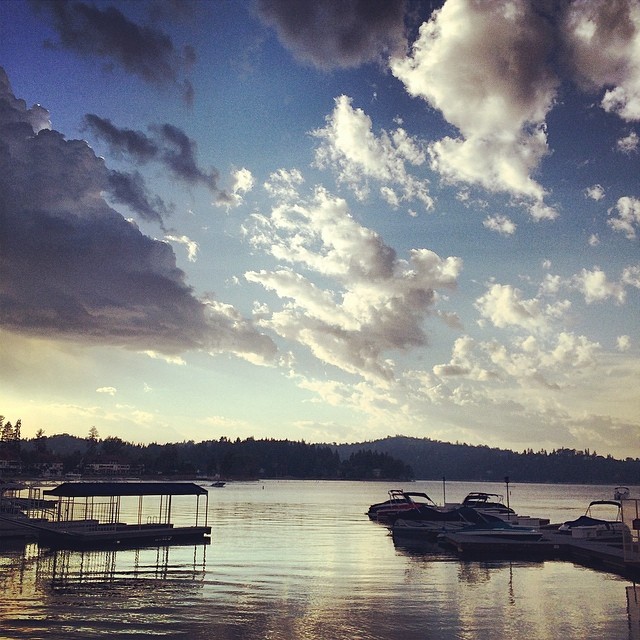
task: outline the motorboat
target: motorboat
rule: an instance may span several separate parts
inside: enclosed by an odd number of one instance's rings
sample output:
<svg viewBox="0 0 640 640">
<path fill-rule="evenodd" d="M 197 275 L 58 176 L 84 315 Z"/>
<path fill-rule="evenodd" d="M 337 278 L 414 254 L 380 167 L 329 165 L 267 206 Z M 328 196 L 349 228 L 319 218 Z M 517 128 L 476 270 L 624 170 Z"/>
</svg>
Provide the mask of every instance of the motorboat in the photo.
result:
<svg viewBox="0 0 640 640">
<path fill-rule="evenodd" d="M 605 541 L 621 541 L 625 526 L 622 520 L 622 509 L 620 500 L 595 500 L 590 502 L 586 510 L 585 514 L 574 520 L 564 522 L 558 528 L 558 532 L 570 535 L 575 538 Z"/>
<path fill-rule="evenodd" d="M 546 546 L 543 539 L 543 533 L 538 529 L 520 526 L 499 519 L 491 523 L 471 525 L 454 532 L 445 532 L 438 537 L 439 544 L 455 549 L 460 555 L 499 556 L 509 556 L 513 554 L 519 555 L 524 554 L 528 557 L 545 551 Z"/>
<path fill-rule="evenodd" d="M 496 523 L 505 523 L 502 519 L 494 515 L 483 513 L 470 507 L 463 507 L 445 510 L 422 507 L 421 509 L 408 511 L 398 516 L 394 521 L 391 528 L 394 539 L 407 539 L 436 540 L 439 535 L 443 533 L 459 531 L 474 525 L 491 526 Z"/>
<path fill-rule="evenodd" d="M 461 503 L 445 503 L 444 509 L 453 509 L 461 507 L 467 507 L 505 519 L 517 515 L 514 510 L 504 503 L 504 498 L 501 494 L 482 492 L 470 492 Z"/>
<path fill-rule="evenodd" d="M 367 512 L 368 517 L 372 520 L 386 524 L 390 523 L 399 516 L 411 511 L 417 512 L 424 508 L 441 511 L 442 510 L 425 492 L 409 492 L 399 489 L 393 489 L 388 491 L 389 499 L 380 503 L 372 504 L 369 508 Z"/>
<path fill-rule="evenodd" d="M 471 492 L 466 496 L 461 504 L 445 504 L 445 508 L 450 508 L 465 507 L 473 509 L 483 514 L 494 516 L 513 525 L 534 528 L 538 528 L 549 524 L 550 520 L 547 518 L 534 517 L 526 515 L 520 515 L 508 505 L 504 503 L 504 499 L 502 495 L 494 493 L 480 492 Z"/>
<path fill-rule="evenodd" d="M 614 489 L 614 500 L 622 500 L 630 498 L 630 492 L 629 487 L 619 486 Z"/>
<path fill-rule="evenodd" d="M 388 501 L 371 505 L 367 513 L 370 519 L 390 525 L 398 518 L 417 520 L 422 519 L 427 521 L 442 520 L 456 521 L 457 515 L 443 515 L 462 509 L 468 510 L 494 517 L 514 525 L 536 528 L 549 524 L 549 519 L 518 515 L 511 507 L 505 504 L 502 495 L 484 492 L 470 492 L 461 503 L 447 503 L 443 506 L 437 505 L 426 493 L 416 492 L 406 492 L 402 490 L 390 490 Z"/>
<path fill-rule="evenodd" d="M 506 516 L 515 515 L 515 511 L 504 503 L 503 495 L 483 492 L 471 492 L 463 499 L 462 506 L 473 508 L 490 514 L 501 516 Z"/>
<path fill-rule="evenodd" d="M 538 541 L 543 537 L 543 533 L 539 529 L 512 524 L 500 519 L 491 522 L 483 523 L 471 524 L 462 528 L 455 534 L 464 539 L 491 539 L 523 541 Z"/>
<path fill-rule="evenodd" d="M 384 502 L 371 505 L 367 513 L 370 519 L 382 522 L 390 522 L 396 517 L 410 511 L 418 513 L 423 509 L 427 519 L 432 519 L 431 509 L 441 512 L 447 512 L 456 510 L 463 507 L 502 517 L 516 515 L 514 510 L 505 505 L 501 495 L 482 492 L 473 492 L 468 494 L 461 503 L 447 503 L 443 506 L 439 506 L 424 492 L 407 492 L 400 489 L 393 489 L 389 492 L 389 499 Z"/>
</svg>

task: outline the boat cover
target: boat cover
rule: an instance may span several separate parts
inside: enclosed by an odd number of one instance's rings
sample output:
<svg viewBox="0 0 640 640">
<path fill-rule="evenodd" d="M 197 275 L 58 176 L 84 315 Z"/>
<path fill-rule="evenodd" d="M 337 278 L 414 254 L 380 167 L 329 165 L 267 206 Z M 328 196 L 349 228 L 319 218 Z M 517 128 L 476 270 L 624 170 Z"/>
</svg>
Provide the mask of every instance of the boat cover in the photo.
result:
<svg viewBox="0 0 640 640">
<path fill-rule="evenodd" d="M 170 482 L 67 482 L 49 490 L 44 490 L 42 494 L 59 497 L 87 497 L 165 495 L 200 495 L 208 493 L 206 489 L 194 483 Z"/>
<path fill-rule="evenodd" d="M 595 518 L 585 515 L 583 515 L 575 520 L 565 522 L 562 526 L 569 529 L 575 527 L 584 527 L 603 526 L 608 529 L 612 528 L 613 522 Z"/>
</svg>

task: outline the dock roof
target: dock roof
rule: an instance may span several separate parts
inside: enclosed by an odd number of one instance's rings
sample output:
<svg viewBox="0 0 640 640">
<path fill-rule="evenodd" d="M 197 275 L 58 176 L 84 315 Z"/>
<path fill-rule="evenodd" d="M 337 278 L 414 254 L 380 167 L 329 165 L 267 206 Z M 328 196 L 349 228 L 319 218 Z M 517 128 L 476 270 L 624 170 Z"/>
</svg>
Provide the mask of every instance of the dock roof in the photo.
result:
<svg viewBox="0 0 640 640">
<path fill-rule="evenodd" d="M 208 493 L 206 489 L 194 483 L 172 482 L 66 482 L 52 489 L 44 490 L 43 494 L 59 497 L 136 496 L 155 495 L 200 495 Z"/>
</svg>

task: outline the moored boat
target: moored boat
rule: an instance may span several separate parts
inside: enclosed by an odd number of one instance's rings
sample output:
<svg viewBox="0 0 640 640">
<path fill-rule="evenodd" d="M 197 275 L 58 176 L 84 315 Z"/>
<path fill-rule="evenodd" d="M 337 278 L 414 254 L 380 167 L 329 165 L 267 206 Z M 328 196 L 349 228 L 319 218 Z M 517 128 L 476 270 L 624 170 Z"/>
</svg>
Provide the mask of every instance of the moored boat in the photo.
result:
<svg viewBox="0 0 640 640">
<path fill-rule="evenodd" d="M 409 512 L 417 512 L 424 507 L 428 509 L 442 510 L 425 492 L 407 492 L 400 489 L 393 489 L 388 491 L 389 499 L 380 503 L 372 504 L 367 511 L 367 515 L 371 520 L 387 524 L 392 523 L 394 519 Z"/>
<path fill-rule="evenodd" d="M 464 499 L 461 506 L 472 508 L 477 510 L 504 518 L 517 514 L 512 508 L 504 503 L 504 497 L 499 494 L 483 492 L 470 492 Z"/>
<path fill-rule="evenodd" d="M 549 519 L 517 514 L 510 506 L 504 503 L 504 498 L 499 494 L 483 492 L 470 492 L 461 503 L 446 503 L 442 506 L 437 505 L 426 493 L 416 492 L 407 492 L 400 490 L 390 490 L 388 501 L 371 505 L 367 513 L 370 519 L 392 526 L 398 518 L 424 521 L 445 520 L 454 521 L 459 518 L 455 514 L 460 508 L 500 519 L 514 525 L 536 528 L 549 524 Z"/>
<path fill-rule="evenodd" d="M 457 536 L 467 540 L 476 539 L 485 539 L 489 541 L 506 540 L 525 541 L 529 542 L 534 541 L 538 541 L 543 537 L 543 533 L 538 529 L 511 524 L 502 520 L 499 520 L 488 523 L 483 523 L 473 524 L 462 528 L 456 532 Z"/>
<path fill-rule="evenodd" d="M 493 556 L 497 555 L 524 554 L 532 555 L 543 550 L 548 551 L 543 539 L 543 533 L 538 529 L 515 525 L 498 518 L 491 522 L 474 524 L 462 528 L 456 531 L 445 532 L 439 536 L 438 540 L 441 545 L 452 548 L 462 555 L 475 554 Z"/>
<path fill-rule="evenodd" d="M 590 502 L 584 514 L 576 519 L 564 522 L 558 528 L 558 532 L 570 535 L 575 538 L 605 541 L 621 541 L 625 527 L 622 518 L 622 506 L 620 500 L 595 500 Z"/>
<path fill-rule="evenodd" d="M 423 508 L 419 511 L 408 512 L 395 519 L 392 525 L 392 533 L 394 540 L 409 538 L 415 540 L 435 541 L 441 534 L 451 532 L 460 531 L 472 525 L 482 525 L 489 526 L 495 522 L 503 522 L 499 517 L 489 514 L 484 514 L 470 507 L 461 507 L 456 509 L 442 510 L 427 510 Z"/>
</svg>

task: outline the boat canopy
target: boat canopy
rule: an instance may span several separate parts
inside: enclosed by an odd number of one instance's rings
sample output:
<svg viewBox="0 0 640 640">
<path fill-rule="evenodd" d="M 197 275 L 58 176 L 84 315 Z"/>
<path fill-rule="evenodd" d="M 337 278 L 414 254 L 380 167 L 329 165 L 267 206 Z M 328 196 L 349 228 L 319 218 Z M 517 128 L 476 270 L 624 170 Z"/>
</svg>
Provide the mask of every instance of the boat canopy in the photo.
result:
<svg viewBox="0 0 640 640">
<path fill-rule="evenodd" d="M 119 496 L 137 496 L 158 495 L 162 496 L 175 495 L 199 495 L 208 494 L 206 489 L 194 483 L 170 482 L 67 482 L 49 490 L 44 490 L 43 494 L 64 498 Z"/>
</svg>

